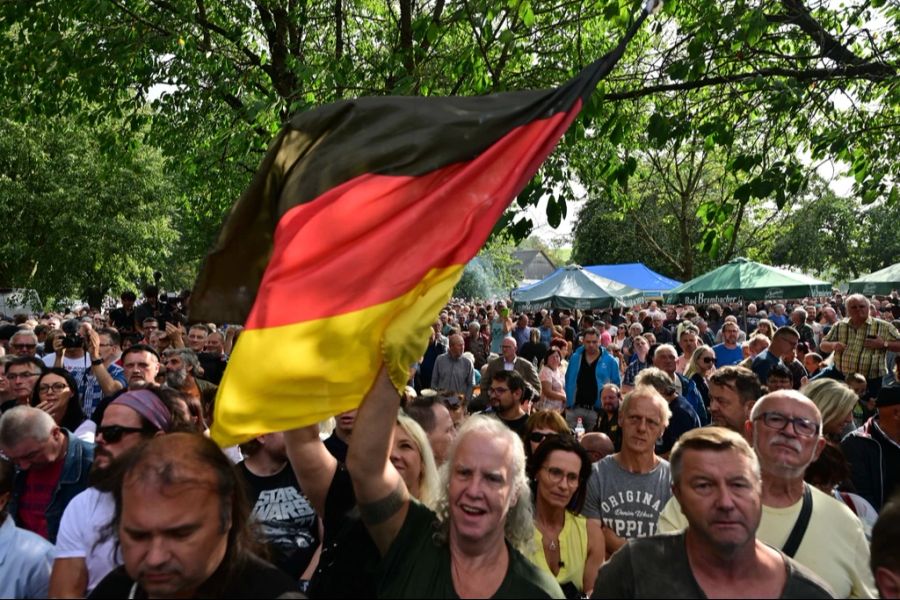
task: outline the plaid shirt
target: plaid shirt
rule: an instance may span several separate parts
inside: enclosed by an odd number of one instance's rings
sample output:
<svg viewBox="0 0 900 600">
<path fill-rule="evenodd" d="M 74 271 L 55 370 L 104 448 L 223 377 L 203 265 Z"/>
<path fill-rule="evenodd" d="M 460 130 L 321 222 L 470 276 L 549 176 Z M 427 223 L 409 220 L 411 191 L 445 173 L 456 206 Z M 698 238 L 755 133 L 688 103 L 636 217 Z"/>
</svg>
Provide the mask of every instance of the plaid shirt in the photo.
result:
<svg viewBox="0 0 900 600">
<path fill-rule="evenodd" d="M 887 349 L 879 349 L 865 348 L 863 344 L 868 336 L 876 336 L 889 342 L 900 340 L 900 332 L 890 323 L 881 319 L 869 317 L 862 327 L 855 328 L 850 324 L 849 319 L 844 319 L 831 327 L 827 334 L 823 337 L 823 341 L 844 343 L 846 347 L 843 352 L 835 351 L 835 364 L 839 370 L 845 374 L 857 372 L 868 378 L 883 377 L 887 371 L 885 360 Z"/>
</svg>

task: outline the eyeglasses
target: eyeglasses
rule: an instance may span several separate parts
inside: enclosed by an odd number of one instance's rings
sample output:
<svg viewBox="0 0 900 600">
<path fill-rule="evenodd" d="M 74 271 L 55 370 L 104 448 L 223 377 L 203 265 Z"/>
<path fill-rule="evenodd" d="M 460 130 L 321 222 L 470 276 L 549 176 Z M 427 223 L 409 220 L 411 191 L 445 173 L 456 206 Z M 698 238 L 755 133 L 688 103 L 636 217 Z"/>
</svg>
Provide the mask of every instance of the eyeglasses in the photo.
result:
<svg viewBox="0 0 900 600">
<path fill-rule="evenodd" d="M 145 432 L 145 428 L 126 427 L 118 425 L 100 426 L 96 432 L 96 436 L 103 436 L 104 441 L 108 443 L 118 443 L 126 433 L 138 433 Z"/>
<path fill-rule="evenodd" d="M 792 418 L 777 412 L 764 412 L 754 420 L 762 420 L 767 427 L 776 430 L 781 431 L 785 430 L 788 424 L 792 424 L 794 431 L 798 436 L 809 437 L 818 435 L 821 425 L 811 420 L 800 417 L 794 417 Z"/>
<path fill-rule="evenodd" d="M 6 373 L 6 378 L 10 380 L 23 379 L 34 377 L 38 377 L 41 373 Z"/>
<path fill-rule="evenodd" d="M 542 467 L 547 473 L 551 481 L 556 484 L 560 483 L 564 478 L 569 486 L 577 486 L 580 480 L 579 474 L 570 472 L 566 472 L 556 467 Z"/>
<path fill-rule="evenodd" d="M 59 393 L 69 389 L 68 384 L 59 382 L 52 384 L 42 384 L 38 387 L 39 393 L 46 393 L 52 390 L 55 393 Z"/>
<path fill-rule="evenodd" d="M 36 344 L 27 344 L 18 343 L 14 344 L 10 344 L 13 349 L 22 350 L 27 350 L 34 349 L 36 348 Z"/>
<path fill-rule="evenodd" d="M 555 433 L 546 433 L 534 431 L 529 434 L 529 440 L 534 443 L 539 444 L 544 441 L 547 437 L 556 436 L 559 434 Z"/>
<path fill-rule="evenodd" d="M 709 364 L 714 362 L 714 358 L 710 357 L 704 357 L 699 359 L 701 363 Z"/>
<path fill-rule="evenodd" d="M 489 388 L 489 395 L 500 395 L 509 391 L 510 391 L 510 389 L 506 387 L 496 387 L 498 388 L 491 387 L 493 388 Z"/>
</svg>

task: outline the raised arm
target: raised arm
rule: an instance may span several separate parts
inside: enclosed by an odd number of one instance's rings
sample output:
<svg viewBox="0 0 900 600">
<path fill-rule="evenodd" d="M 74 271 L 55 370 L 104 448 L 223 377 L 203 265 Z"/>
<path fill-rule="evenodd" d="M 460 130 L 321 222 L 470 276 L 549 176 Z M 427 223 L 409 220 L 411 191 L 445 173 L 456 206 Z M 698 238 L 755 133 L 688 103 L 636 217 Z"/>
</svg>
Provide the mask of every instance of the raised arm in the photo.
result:
<svg viewBox="0 0 900 600">
<path fill-rule="evenodd" d="M 318 515 L 322 517 L 324 513 L 328 492 L 332 483 L 338 464 L 336 459 L 332 456 L 320 439 L 318 425 L 306 427 L 284 432 L 285 443 L 287 454 L 301 489 Z"/>
<path fill-rule="evenodd" d="M 383 366 L 372 388 L 363 400 L 357 415 L 357 422 L 366 426 L 354 428 L 353 438 L 348 450 L 347 467 L 351 477 L 361 517 L 378 549 L 382 555 L 386 554 L 401 528 L 406 517 L 410 500 L 408 491 L 400 475 L 389 460 L 394 430 L 401 398 L 389 378 Z"/>
</svg>

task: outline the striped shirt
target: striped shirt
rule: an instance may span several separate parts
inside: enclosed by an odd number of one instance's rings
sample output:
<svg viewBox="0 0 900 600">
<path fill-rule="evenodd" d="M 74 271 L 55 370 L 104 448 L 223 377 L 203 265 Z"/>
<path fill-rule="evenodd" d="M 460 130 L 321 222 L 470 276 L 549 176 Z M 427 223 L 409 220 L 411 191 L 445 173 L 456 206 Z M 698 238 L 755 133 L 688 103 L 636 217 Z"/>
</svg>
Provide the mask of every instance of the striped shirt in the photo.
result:
<svg viewBox="0 0 900 600">
<path fill-rule="evenodd" d="M 853 327 L 848 319 L 844 319 L 832 326 L 822 341 L 843 343 L 846 347 L 843 351 L 835 351 L 835 364 L 838 369 L 845 374 L 857 372 L 868 378 L 882 377 L 887 373 L 886 360 L 886 349 L 878 348 L 865 348 L 864 344 L 867 337 L 876 336 L 889 342 L 900 340 L 900 332 L 890 323 L 881 319 L 869 317 L 865 323 L 858 328 Z"/>
</svg>

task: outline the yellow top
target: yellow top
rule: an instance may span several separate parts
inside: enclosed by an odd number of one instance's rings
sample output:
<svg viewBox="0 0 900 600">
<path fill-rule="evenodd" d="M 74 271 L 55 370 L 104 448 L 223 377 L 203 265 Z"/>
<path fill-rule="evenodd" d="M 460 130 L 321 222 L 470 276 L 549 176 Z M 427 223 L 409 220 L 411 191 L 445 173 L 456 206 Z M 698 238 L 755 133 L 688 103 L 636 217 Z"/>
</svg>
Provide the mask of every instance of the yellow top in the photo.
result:
<svg viewBox="0 0 900 600">
<path fill-rule="evenodd" d="M 571 582 L 576 586 L 579 591 L 583 591 L 584 567 L 587 559 L 588 549 L 587 518 L 566 511 L 564 525 L 559 535 L 560 555 L 560 571 L 555 577 L 558 583 L 563 584 Z M 545 557 L 543 549 L 542 534 L 535 525 L 534 530 L 534 550 L 528 557 L 538 568 L 553 575 Z"/>
</svg>

